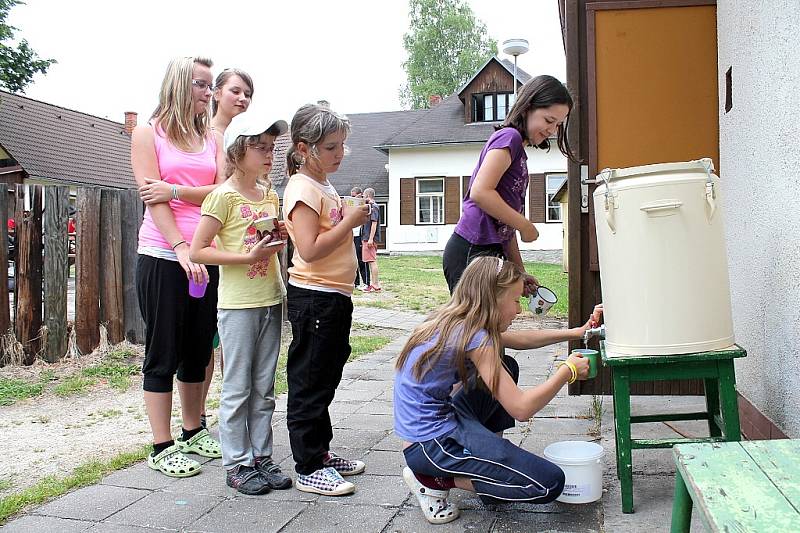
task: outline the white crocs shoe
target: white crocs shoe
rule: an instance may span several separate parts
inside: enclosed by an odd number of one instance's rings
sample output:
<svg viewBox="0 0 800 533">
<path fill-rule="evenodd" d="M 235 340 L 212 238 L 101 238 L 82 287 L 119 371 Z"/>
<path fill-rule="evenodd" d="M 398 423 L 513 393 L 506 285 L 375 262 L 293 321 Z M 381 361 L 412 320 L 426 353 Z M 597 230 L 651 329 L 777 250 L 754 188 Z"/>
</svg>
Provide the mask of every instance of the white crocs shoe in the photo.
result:
<svg viewBox="0 0 800 533">
<path fill-rule="evenodd" d="M 447 501 L 449 490 L 442 490 L 432 489 L 421 484 L 417 479 L 413 472 L 408 467 L 404 467 L 403 472 L 403 478 L 405 482 L 415 496 L 427 521 L 432 524 L 443 524 L 451 522 L 459 517 L 459 508 L 454 504 Z"/>
</svg>

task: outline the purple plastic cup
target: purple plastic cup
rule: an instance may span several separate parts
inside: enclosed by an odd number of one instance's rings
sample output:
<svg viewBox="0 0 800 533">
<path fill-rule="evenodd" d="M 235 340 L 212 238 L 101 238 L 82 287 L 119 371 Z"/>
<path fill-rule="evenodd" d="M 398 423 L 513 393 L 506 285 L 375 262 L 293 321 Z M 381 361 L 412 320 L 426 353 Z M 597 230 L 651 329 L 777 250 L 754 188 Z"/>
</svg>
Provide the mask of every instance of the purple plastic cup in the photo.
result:
<svg viewBox="0 0 800 533">
<path fill-rule="evenodd" d="M 193 277 L 189 277 L 189 295 L 195 298 L 200 298 L 204 297 L 206 290 L 207 285 L 207 281 L 204 280 L 203 283 L 199 284 L 195 282 Z"/>
</svg>

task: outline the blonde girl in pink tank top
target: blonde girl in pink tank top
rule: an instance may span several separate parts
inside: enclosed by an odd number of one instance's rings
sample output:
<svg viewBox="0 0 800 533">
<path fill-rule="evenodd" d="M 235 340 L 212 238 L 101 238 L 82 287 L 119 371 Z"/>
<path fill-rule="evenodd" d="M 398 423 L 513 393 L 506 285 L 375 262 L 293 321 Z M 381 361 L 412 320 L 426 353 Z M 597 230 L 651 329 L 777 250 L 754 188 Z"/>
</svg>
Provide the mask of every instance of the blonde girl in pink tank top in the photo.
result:
<svg viewBox="0 0 800 533">
<path fill-rule="evenodd" d="M 210 130 L 208 110 L 213 88 L 210 60 L 184 56 L 170 62 L 161 87 L 159 102 L 149 124 L 137 127 L 132 134 L 131 162 L 135 178 L 147 205 L 140 230 L 137 271 L 137 291 L 140 309 L 146 325 L 146 349 L 143 373 L 144 400 L 153 435 L 154 449 L 147 460 L 150 467 L 172 477 L 186 477 L 200 473 L 200 463 L 185 454 L 217 458 L 221 456 L 219 444 L 200 423 L 205 372 L 210 356 L 216 320 L 218 269 L 193 263 L 189 258 L 189 246 L 200 217 L 200 205 L 207 194 L 223 181 L 224 160 L 221 137 Z M 170 428 L 173 381 L 177 374 L 183 425 L 181 437 L 173 441 Z M 167 183 L 171 199 L 166 203 L 150 196 L 148 185 Z M 198 284 L 207 284 L 205 294 L 197 299 L 189 295 L 189 278 Z"/>
<path fill-rule="evenodd" d="M 211 106 L 211 127 L 214 132 L 222 136 L 233 118 L 248 109 L 252 99 L 254 88 L 251 76 L 241 69 L 233 68 L 226 68 L 217 75 L 214 84 Z M 149 204 L 170 201 L 172 193 L 171 185 L 165 181 L 149 179 L 146 185 L 140 188 L 142 200 Z M 201 419 L 201 424 L 206 427 L 206 408 L 208 391 L 212 382 L 215 365 L 214 349 L 219 349 L 220 368 L 223 368 L 223 350 L 219 340 L 219 336 L 215 334 L 211 357 L 207 366 L 203 392 Z M 182 197 L 182 186 L 177 187 L 178 196 Z"/>
</svg>

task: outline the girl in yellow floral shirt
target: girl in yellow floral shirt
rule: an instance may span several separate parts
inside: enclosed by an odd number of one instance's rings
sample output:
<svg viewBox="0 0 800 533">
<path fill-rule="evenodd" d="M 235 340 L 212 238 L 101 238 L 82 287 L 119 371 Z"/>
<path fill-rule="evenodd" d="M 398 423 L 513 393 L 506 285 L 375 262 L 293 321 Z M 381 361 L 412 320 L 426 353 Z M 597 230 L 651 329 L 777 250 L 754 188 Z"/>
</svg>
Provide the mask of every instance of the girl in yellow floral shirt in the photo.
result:
<svg viewBox="0 0 800 533">
<path fill-rule="evenodd" d="M 272 489 L 291 488 L 292 482 L 272 459 L 272 418 L 275 406 L 274 385 L 281 336 L 282 304 L 285 292 L 276 253 L 282 249 L 287 236 L 284 225 L 275 221 L 274 231 L 260 230 L 264 217 L 278 217 L 278 197 L 265 180 L 271 166 L 275 138 L 288 130 L 287 122 L 249 112 L 235 116 L 223 135 L 229 179 L 207 196 L 201 208 L 202 217 L 192 240 L 190 255 L 193 262 L 221 265 L 218 304 L 218 329 L 225 351 L 222 392 L 219 413 L 223 465 L 226 470 L 226 484 L 245 494 L 263 494 Z"/>
</svg>

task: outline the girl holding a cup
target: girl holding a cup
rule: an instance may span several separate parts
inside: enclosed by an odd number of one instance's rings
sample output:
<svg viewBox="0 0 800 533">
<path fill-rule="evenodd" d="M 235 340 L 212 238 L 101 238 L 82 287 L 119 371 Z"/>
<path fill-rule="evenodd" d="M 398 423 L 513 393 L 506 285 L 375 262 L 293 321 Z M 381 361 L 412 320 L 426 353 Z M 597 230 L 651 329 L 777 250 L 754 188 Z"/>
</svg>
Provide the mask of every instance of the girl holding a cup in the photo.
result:
<svg viewBox="0 0 800 533">
<path fill-rule="evenodd" d="M 459 516 L 456 504 L 448 501 L 449 489 L 458 488 L 476 493 L 486 503 L 525 502 L 539 504 L 551 502 L 559 496 L 564 486 L 564 473 L 558 466 L 519 447 L 501 436 L 503 431 L 514 426 L 515 420 L 526 421 L 551 401 L 564 385 L 587 377 L 589 370 L 588 360 L 574 353 L 542 383 L 535 387 L 522 389 L 516 385 L 519 368 L 511 358 L 512 366 L 507 365 L 502 348 L 532 349 L 567 340 L 578 340 L 590 325 L 601 318 L 602 308 L 596 308 L 590 320 L 581 327 L 567 330 L 508 330 L 509 326 L 520 310 L 519 301 L 523 291 L 524 273 L 515 263 L 494 257 L 481 257 L 467 267 L 450 300 L 432 313 L 414 330 L 397 360 L 394 387 L 394 433 L 403 440 L 403 453 L 408 467 L 403 470 L 403 478 L 417 499 L 426 520 L 434 524 L 450 522 Z"/>
<path fill-rule="evenodd" d="M 191 453 L 214 458 L 221 457 L 220 446 L 201 425 L 201 415 L 204 379 L 211 352 L 216 320 L 218 269 L 193 262 L 189 256 L 189 247 L 200 216 L 200 205 L 207 194 L 224 180 L 222 141 L 210 128 L 208 110 L 213 89 L 210 59 L 182 57 L 170 62 L 162 83 L 159 103 L 149 123 L 135 128 L 131 141 L 131 166 L 146 208 L 139 234 L 137 273 L 137 290 L 140 308 L 146 327 L 146 343 L 143 384 L 145 405 L 153 434 L 153 451 L 147 459 L 150 467 L 172 477 L 185 477 L 200 473 L 200 464 L 184 454 Z M 183 425 L 181 437 L 173 442 L 170 428 L 173 382 L 177 373 Z M 209 284 L 202 298 L 195 298 L 189 295 L 189 278 L 197 284 Z M 158 196 L 160 188 L 170 191 L 167 202 Z M 156 183 L 164 187 L 150 187 Z"/>
<path fill-rule="evenodd" d="M 211 108 L 211 129 L 222 137 L 233 118 L 249 108 L 254 90 L 252 78 L 245 71 L 235 68 L 227 68 L 218 74 L 212 87 Z M 160 180 L 146 179 L 146 184 L 140 188 L 142 200 L 150 204 L 168 202 L 173 199 L 173 186 L 175 190 L 174 195 L 185 199 L 190 192 L 181 184 L 169 184 Z M 205 428 L 207 423 L 206 410 L 207 396 L 213 376 L 213 371 L 215 366 L 213 349 L 206 370 L 206 375 L 203 388 L 203 392 L 201 416 L 201 425 Z M 222 348 L 219 342 L 219 337 L 216 333 L 212 345 L 214 349 L 219 348 L 220 366 L 224 366 Z M 205 291 L 205 284 L 191 284 L 189 288 L 199 294 Z M 193 200 L 198 206 L 202 203 L 204 197 L 199 197 Z"/>
<path fill-rule="evenodd" d="M 354 272 L 357 265 L 351 230 L 363 224 L 369 214 L 368 206 L 345 206 L 328 177 L 339 168 L 345 153 L 345 141 L 350 129 L 349 120 L 326 107 L 309 103 L 298 110 L 291 121 L 292 145 L 287 154 L 287 165 L 291 176 L 284 192 L 283 206 L 288 232 L 295 246 L 288 282 L 288 317 L 292 327 L 292 342 L 288 350 L 287 374 L 288 386 L 287 425 L 297 475 L 295 486 L 298 490 L 332 496 L 355 492 L 355 485 L 341 477 L 359 474 L 366 470 L 363 462 L 338 456 L 330 450 L 333 431 L 328 409 L 342 376 L 343 369 L 351 352 L 349 340 L 353 309 Z"/>
<path fill-rule="evenodd" d="M 505 120 L 485 144 L 476 167 L 472 175 L 463 205 L 461 217 L 445 248 L 443 259 L 444 272 L 451 294 L 466 267 L 473 258 L 485 255 L 507 258 L 525 272 L 516 234 L 526 243 L 538 239 L 538 233 L 532 222 L 524 216 L 524 202 L 529 183 L 525 147 L 530 146 L 546 150 L 550 148 L 550 138 L 556 135 L 558 148 L 566 157 L 575 160 L 566 137 L 566 127 L 573 102 L 567 88 L 558 80 L 550 76 L 538 76 L 525 84 L 520 90 L 515 103 Z M 539 284 L 533 276 L 525 274 L 524 295 L 529 296 Z"/>
<path fill-rule="evenodd" d="M 250 111 L 239 115 L 231 121 L 224 135 L 228 180 L 205 198 L 202 207 L 202 216 L 192 241 L 191 258 L 201 263 L 221 265 L 218 310 L 218 328 L 225 350 L 222 394 L 219 411 L 223 466 L 226 470 L 226 484 L 244 494 L 262 494 L 272 489 L 285 489 L 291 487 L 291 481 L 272 459 L 272 418 L 275 406 L 274 384 L 281 339 L 282 307 L 285 290 L 276 254 L 285 244 L 285 226 L 275 221 L 279 208 L 279 198 L 271 186 L 263 184 L 272 165 L 274 139 L 289 128 L 285 121 Z"/>
</svg>

